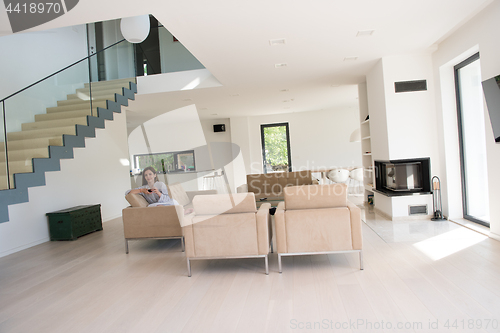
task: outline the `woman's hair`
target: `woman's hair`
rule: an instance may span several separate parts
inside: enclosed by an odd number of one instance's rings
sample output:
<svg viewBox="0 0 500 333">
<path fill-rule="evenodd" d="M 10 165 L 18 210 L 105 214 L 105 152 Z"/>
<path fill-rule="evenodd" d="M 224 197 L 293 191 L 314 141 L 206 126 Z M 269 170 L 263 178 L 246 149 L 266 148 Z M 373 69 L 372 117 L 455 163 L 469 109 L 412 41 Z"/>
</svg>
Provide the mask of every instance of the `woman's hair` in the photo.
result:
<svg viewBox="0 0 500 333">
<path fill-rule="evenodd" d="M 146 179 L 145 178 L 145 172 L 149 170 L 153 172 L 155 176 L 155 182 L 159 181 L 158 180 L 157 173 L 153 166 L 149 166 L 144 169 L 142 173 L 142 181 L 143 179 L 142 185 L 147 185 L 148 183 Z"/>
</svg>

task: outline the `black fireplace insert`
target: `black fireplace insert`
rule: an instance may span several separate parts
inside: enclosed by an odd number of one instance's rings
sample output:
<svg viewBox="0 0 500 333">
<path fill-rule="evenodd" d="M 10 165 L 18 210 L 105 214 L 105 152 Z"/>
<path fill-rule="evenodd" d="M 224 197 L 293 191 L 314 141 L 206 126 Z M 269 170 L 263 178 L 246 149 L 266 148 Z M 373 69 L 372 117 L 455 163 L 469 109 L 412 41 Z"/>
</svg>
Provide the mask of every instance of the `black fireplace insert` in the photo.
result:
<svg viewBox="0 0 500 333">
<path fill-rule="evenodd" d="M 389 196 L 395 196 L 417 194 L 427 194 L 431 193 L 430 171 L 430 158 L 419 158 L 417 159 L 391 160 L 389 161 L 375 161 L 375 173 L 376 191 Z"/>
</svg>

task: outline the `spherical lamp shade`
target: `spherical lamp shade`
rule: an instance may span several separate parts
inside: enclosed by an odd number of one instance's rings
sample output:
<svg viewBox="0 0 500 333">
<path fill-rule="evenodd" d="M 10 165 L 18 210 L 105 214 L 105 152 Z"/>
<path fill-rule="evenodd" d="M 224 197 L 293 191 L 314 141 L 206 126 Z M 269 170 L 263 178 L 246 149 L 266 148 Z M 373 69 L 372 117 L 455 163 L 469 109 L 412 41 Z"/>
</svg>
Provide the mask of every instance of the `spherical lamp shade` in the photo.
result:
<svg viewBox="0 0 500 333">
<path fill-rule="evenodd" d="M 141 15 L 141 16 L 122 18 L 120 24 L 121 31 L 124 38 L 131 43 L 141 43 L 146 39 L 149 34 L 150 28 L 150 22 L 149 15 Z"/>
</svg>

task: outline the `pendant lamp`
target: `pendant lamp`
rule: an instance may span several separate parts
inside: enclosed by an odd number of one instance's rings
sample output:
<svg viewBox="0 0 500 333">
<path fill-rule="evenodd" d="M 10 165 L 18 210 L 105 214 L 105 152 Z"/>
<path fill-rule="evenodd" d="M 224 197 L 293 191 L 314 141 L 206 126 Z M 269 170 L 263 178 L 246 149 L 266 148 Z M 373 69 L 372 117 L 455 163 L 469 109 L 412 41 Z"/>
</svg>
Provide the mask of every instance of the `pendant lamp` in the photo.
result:
<svg viewBox="0 0 500 333">
<path fill-rule="evenodd" d="M 141 43 L 146 39 L 149 34 L 150 28 L 150 22 L 149 15 L 144 15 L 132 17 L 122 18 L 120 24 L 121 33 L 125 39 L 131 43 Z"/>
</svg>

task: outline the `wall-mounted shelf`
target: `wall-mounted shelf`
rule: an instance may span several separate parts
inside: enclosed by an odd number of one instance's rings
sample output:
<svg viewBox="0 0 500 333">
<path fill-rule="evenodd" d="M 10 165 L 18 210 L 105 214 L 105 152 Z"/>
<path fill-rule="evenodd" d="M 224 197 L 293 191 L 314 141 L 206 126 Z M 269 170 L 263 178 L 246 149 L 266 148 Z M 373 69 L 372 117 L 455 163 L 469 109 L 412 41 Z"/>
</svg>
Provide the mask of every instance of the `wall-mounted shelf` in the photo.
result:
<svg viewBox="0 0 500 333">
<path fill-rule="evenodd" d="M 360 129 L 361 135 L 361 146 L 362 164 L 364 169 L 363 176 L 364 201 L 373 204 L 373 194 L 374 196 L 373 185 L 375 182 L 374 177 L 375 173 L 374 164 L 372 153 L 373 148 L 372 144 L 376 143 L 376 137 L 371 138 L 371 129 L 370 116 L 368 107 L 367 90 L 366 83 L 358 84 L 359 108 Z"/>
</svg>

